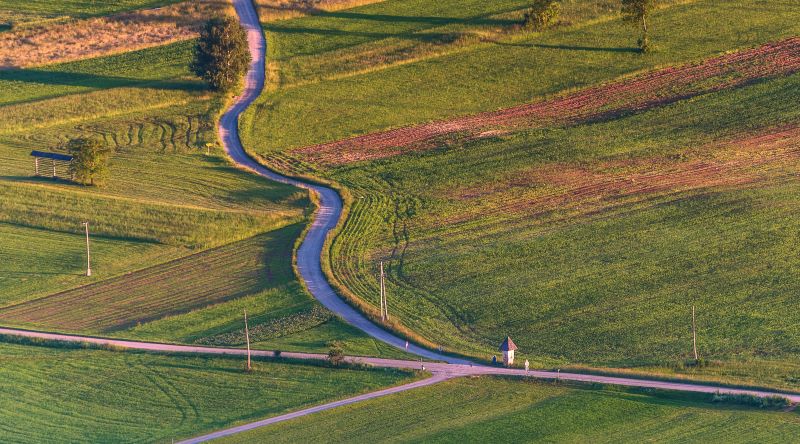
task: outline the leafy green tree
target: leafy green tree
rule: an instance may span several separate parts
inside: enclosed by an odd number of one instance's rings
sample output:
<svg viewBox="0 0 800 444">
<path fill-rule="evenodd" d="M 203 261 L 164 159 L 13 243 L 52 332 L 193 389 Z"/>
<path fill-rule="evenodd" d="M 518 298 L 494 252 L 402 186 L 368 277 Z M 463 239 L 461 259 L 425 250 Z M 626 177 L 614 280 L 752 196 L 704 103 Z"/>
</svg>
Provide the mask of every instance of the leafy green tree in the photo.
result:
<svg viewBox="0 0 800 444">
<path fill-rule="evenodd" d="M 202 32 L 195 49 L 194 59 L 191 65 L 192 71 L 207 82 L 213 90 L 230 91 L 238 85 L 246 72 L 251 59 L 245 30 L 236 20 L 231 17 L 209 19 Z"/>
<path fill-rule="evenodd" d="M 642 52 L 649 52 L 651 48 L 649 38 L 648 19 L 651 13 L 656 6 L 657 0 L 622 0 L 622 5 L 621 10 L 624 20 L 641 27 L 642 34 L 638 42 L 638 46 Z"/>
<path fill-rule="evenodd" d="M 70 171 L 76 181 L 85 185 L 102 185 L 105 181 L 108 175 L 108 165 L 111 152 L 102 142 L 96 139 L 86 138 L 77 138 L 69 141 L 65 146 L 68 152 L 74 157 L 70 165 Z"/>
<path fill-rule="evenodd" d="M 527 29 L 533 31 L 539 31 L 545 29 L 553 24 L 559 17 L 561 9 L 559 0 L 535 0 L 531 7 L 525 12 L 524 27 Z"/>
</svg>

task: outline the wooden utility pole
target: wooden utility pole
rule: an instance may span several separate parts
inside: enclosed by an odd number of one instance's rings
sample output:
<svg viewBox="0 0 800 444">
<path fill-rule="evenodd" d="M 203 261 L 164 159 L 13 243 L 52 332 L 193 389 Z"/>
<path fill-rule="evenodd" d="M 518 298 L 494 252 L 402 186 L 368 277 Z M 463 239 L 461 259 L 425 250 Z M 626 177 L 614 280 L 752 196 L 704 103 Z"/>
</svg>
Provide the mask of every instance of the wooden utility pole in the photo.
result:
<svg viewBox="0 0 800 444">
<path fill-rule="evenodd" d="M 86 276 L 90 276 L 92 275 L 91 270 L 90 251 L 89 234 L 89 223 L 87 222 L 83 222 L 82 224 L 85 228 L 86 245 L 87 253 L 87 267 Z"/>
<path fill-rule="evenodd" d="M 386 296 L 385 277 L 383 261 L 380 261 L 380 297 L 381 313 L 381 317 L 382 321 L 386 321 L 388 318 L 388 308 Z"/>
<path fill-rule="evenodd" d="M 692 326 L 693 342 L 693 346 L 694 358 L 697 363 L 698 359 L 698 356 L 696 340 L 696 324 L 695 311 L 695 307 L 693 304 L 692 309 Z"/>
<path fill-rule="evenodd" d="M 246 308 L 244 311 L 244 318 L 246 338 L 247 350 L 247 371 L 251 371 L 251 355 L 249 335 L 249 330 L 247 320 Z"/>
</svg>

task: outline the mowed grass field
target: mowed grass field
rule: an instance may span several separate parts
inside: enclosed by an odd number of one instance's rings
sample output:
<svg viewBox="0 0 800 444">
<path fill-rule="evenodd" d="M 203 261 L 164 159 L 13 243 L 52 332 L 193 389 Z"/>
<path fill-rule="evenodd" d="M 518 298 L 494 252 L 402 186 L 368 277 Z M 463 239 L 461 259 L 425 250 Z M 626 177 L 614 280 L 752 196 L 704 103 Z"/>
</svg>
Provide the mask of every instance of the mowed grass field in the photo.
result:
<svg viewBox="0 0 800 444">
<path fill-rule="evenodd" d="M 377 306 L 377 262 L 389 261 L 389 304 L 396 320 L 436 345 L 488 359 L 505 336 L 511 335 L 525 356 L 540 366 L 586 365 L 671 373 L 739 383 L 796 388 L 797 331 L 791 295 L 797 292 L 794 222 L 798 136 L 796 46 L 789 38 L 799 32 L 791 16 L 800 12 L 794 2 L 695 1 L 668 4 L 653 15 L 655 52 L 644 57 L 631 49 L 636 33 L 611 12 L 598 7 L 544 34 L 521 34 L 494 20 L 514 20 L 515 3 L 468 6 L 442 1 L 411 13 L 413 2 L 387 1 L 349 11 L 265 24 L 270 42 L 272 87 L 244 119 L 246 146 L 277 168 L 334 179 L 353 196 L 348 222 L 333 243 L 330 261 L 335 277 L 357 298 Z M 537 114 L 512 121 L 498 121 L 476 131 L 455 132 L 394 150 L 382 160 L 359 157 L 372 141 L 296 148 L 427 121 L 545 100 L 542 110 L 557 117 L 582 104 L 581 89 L 588 86 L 611 98 L 596 114 L 537 120 Z M 425 53 L 366 65 L 351 64 L 347 73 L 319 64 L 325 57 L 361 58 L 448 25 L 467 33 L 491 33 L 492 39 L 463 39 Z M 782 49 L 739 62 L 700 65 L 691 79 L 657 84 L 679 65 L 697 63 L 730 52 L 755 48 L 770 41 Z M 701 368 L 684 366 L 691 355 L 691 305 L 697 306 L 699 355 L 711 363 Z M 381 35 L 359 28 L 389 16 L 410 27 Z M 292 129 L 302 120 L 303 132 Z"/>
<path fill-rule="evenodd" d="M 389 440 L 393 442 L 476 442 L 499 441 L 530 442 L 586 442 L 609 443 L 653 441 L 662 442 L 695 442 L 706 441 L 740 443 L 754 442 L 775 443 L 790 442 L 800 429 L 800 419 L 796 413 L 773 412 L 709 403 L 710 396 L 692 398 L 666 394 L 648 394 L 616 390 L 579 388 L 532 382 L 484 378 L 454 380 L 428 387 L 337 409 L 236 435 L 220 440 L 227 443 L 270 442 L 295 442 L 309 439 L 330 442 L 372 442 Z"/>
<path fill-rule="evenodd" d="M 172 356 L 129 352 L 123 353 L 97 350 L 67 349 L 0 344 L 0 400 L 0 441 L 20 443 L 60 442 L 168 442 L 242 423 L 409 381 L 414 374 L 382 370 L 340 369 L 275 362 L 254 362 L 252 372 L 244 373 L 242 360 L 206 357 Z"/>
</svg>

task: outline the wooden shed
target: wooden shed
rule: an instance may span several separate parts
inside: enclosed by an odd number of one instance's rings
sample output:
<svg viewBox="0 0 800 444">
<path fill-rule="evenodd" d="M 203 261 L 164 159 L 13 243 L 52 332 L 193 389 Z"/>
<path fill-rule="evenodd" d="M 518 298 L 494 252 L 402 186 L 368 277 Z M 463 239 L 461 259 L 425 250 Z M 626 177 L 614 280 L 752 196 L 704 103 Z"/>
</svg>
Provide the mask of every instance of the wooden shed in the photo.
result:
<svg viewBox="0 0 800 444">
<path fill-rule="evenodd" d="M 34 175 L 37 176 L 74 180 L 74 177 L 70 170 L 70 165 L 73 160 L 72 156 L 64 154 L 49 152 L 37 151 L 35 150 L 30 153 L 35 162 L 34 167 Z"/>
</svg>

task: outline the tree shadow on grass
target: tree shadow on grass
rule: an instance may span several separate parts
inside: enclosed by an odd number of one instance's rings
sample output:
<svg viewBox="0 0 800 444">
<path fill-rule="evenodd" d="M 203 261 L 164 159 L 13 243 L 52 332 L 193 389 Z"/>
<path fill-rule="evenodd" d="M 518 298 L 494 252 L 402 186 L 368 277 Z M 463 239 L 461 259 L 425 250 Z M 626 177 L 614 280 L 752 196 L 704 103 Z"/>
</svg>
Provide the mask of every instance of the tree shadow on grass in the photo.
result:
<svg viewBox="0 0 800 444">
<path fill-rule="evenodd" d="M 136 86 L 172 90 L 203 90 L 207 88 L 200 80 L 186 80 L 180 79 L 158 80 L 139 79 L 74 72 L 51 71 L 36 69 L 14 69 L 12 70 L 0 70 L 0 81 L 11 81 L 42 84 L 47 85 L 76 86 L 105 89 L 110 88 Z"/>
<path fill-rule="evenodd" d="M 22 271 L 12 271 L 4 270 L 0 269 L 0 277 L 19 276 L 28 276 L 49 275 L 72 276 L 83 276 L 86 272 L 58 272 L 28 271 L 30 272 Z"/>
<path fill-rule="evenodd" d="M 566 45 L 531 44 L 508 44 L 515 46 L 522 46 L 546 49 L 553 49 L 573 51 L 605 52 L 624 53 L 638 53 L 641 51 L 637 48 L 629 47 L 594 47 L 588 46 Z"/>
<path fill-rule="evenodd" d="M 9 175 L 5 176 L 0 176 L 0 181 L 4 181 L 20 183 L 35 183 L 52 185 L 53 184 L 64 185 L 74 187 L 84 187 L 84 186 L 73 181 L 61 177 L 37 176 L 32 175 L 28 176 L 24 175 Z M 44 170 L 47 171 L 47 166 L 43 166 Z M 33 160 L 30 164 L 33 170 Z"/>
<path fill-rule="evenodd" d="M 405 16 L 382 14 L 368 14 L 344 11 L 314 11 L 313 14 L 318 16 L 347 19 L 356 20 L 363 20 L 395 23 L 399 22 L 412 23 L 420 23 L 432 26 L 441 26 L 457 24 L 485 25 L 496 26 L 508 26 L 518 23 L 518 21 L 507 19 L 498 19 L 487 17 L 473 17 L 461 18 L 437 16 Z"/>
</svg>

